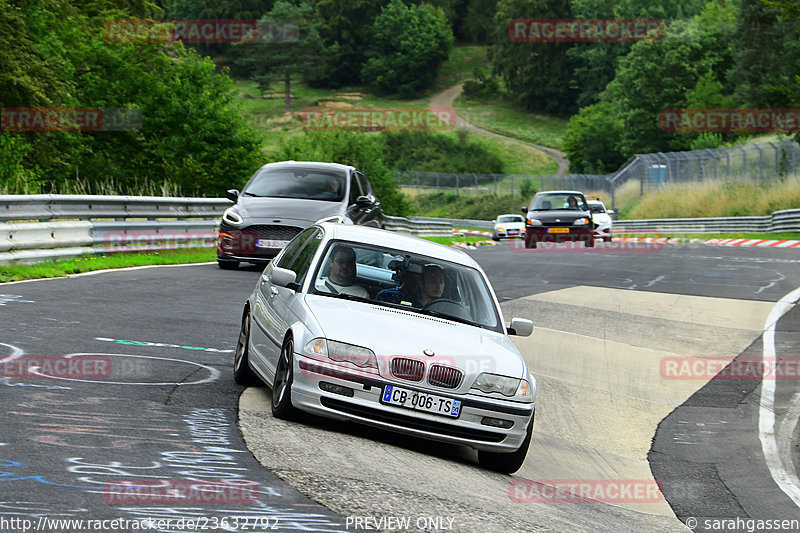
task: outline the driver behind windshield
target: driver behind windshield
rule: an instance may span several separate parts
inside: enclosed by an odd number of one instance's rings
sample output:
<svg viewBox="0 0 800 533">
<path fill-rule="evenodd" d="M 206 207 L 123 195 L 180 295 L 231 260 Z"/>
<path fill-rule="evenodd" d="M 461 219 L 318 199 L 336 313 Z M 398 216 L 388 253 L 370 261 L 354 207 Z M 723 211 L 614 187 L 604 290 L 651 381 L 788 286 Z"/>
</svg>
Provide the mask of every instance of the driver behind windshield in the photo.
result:
<svg viewBox="0 0 800 533">
<path fill-rule="evenodd" d="M 368 291 L 362 286 L 354 283 L 356 276 L 356 255 L 353 247 L 342 245 L 336 245 L 330 255 L 329 260 L 330 275 L 327 278 L 323 277 L 317 283 L 317 288 L 321 290 L 335 294 L 347 294 L 364 298 L 368 298 Z"/>
<path fill-rule="evenodd" d="M 423 268 L 421 279 L 419 281 L 419 306 L 422 307 L 434 300 L 441 298 L 444 290 L 445 282 L 444 270 L 438 264 L 426 264 Z"/>
</svg>

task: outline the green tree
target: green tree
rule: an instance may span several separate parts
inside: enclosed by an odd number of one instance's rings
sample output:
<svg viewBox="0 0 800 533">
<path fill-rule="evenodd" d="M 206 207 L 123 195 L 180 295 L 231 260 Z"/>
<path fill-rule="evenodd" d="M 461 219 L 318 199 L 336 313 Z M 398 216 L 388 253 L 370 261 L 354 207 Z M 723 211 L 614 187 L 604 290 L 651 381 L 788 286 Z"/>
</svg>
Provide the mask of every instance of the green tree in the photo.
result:
<svg viewBox="0 0 800 533">
<path fill-rule="evenodd" d="M 795 79 L 800 70 L 800 19 L 788 19 L 780 16 L 785 13 L 793 13 L 791 9 L 782 12 L 767 6 L 760 0 L 741 0 L 740 13 L 735 38 L 735 66 L 730 75 L 730 81 L 736 88 L 735 97 L 740 103 L 753 107 L 787 107 L 800 103 L 793 100 Z"/>
<path fill-rule="evenodd" d="M 127 108 L 141 113 L 141 124 L 130 124 L 121 131 L 67 131 L 3 133 L 2 148 L 16 157 L 0 157 L 0 176 L 22 178 L 46 191 L 58 189 L 77 176 L 96 193 L 101 183 L 114 183 L 119 188 L 142 182 L 162 183 L 165 179 L 195 193 L 219 195 L 244 172 L 249 173 L 262 162 L 259 134 L 248 128 L 234 107 L 235 87 L 225 73 L 217 74 L 214 64 L 185 49 L 181 43 L 111 42 L 103 38 L 104 22 L 113 19 L 158 15 L 158 9 L 147 2 L 120 4 L 128 12 L 104 2 L 49 0 L 39 3 L 1 1 L 0 24 L 14 26 L 17 30 L 0 31 L 0 61 L 5 61 L 0 77 L 5 106 L 22 107 L 50 106 L 55 107 Z M 13 41 L 3 39 L 7 35 L 15 37 Z"/>
<path fill-rule="evenodd" d="M 497 0 L 468 0 L 466 12 L 459 32 L 454 27 L 454 34 L 462 36 L 466 40 L 470 42 L 486 44 L 490 43 L 495 30 L 494 23 L 494 17 L 497 7 Z"/>
<path fill-rule="evenodd" d="M 660 129 L 659 116 L 664 109 L 686 107 L 688 92 L 697 85 L 699 79 L 707 72 L 723 72 L 730 63 L 730 45 L 717 39 L 715 34 L 706 33 L 694 22 L 677 21 L 668 26 L 664 41 L 636 42 L 629 54 L 621 59 L 615 79 L 612 83 L 616 110 L 625 124 L 619 150 L 627 156 L 638 153 L 685 149 L 686 138 Z"/>
<path fill-rule="evenodd" d="M 311 20 L 312 8 L 305 1 L 296 6 L 285 0 L 278 0 L 270 11 L 260 20 L 260 24 L 266 27 L 271 25 L 280 26 L 290 25 L 294 27 L 291 31 L 286 32 L 285 36 L 273 42 L 268 36 L 262 36 L 257 43 L 241 43 L 235 47 L 238 51 L 236 63 L 240 70 L 257 82 L 262 91 L 266 90 L 275 78 L 282 79 L 284 83 L 284 109 L 287 113 L 291 111 L 291 78 L 293 74 L 299 74 L 304 77 L 312 77 L 320 67 L 320 60 L 329 53 L 323 43 L 318 30 L 320 24 Z"/>
<path fill-rule="evenodd" d="M 494 20 L 495 32 L 490 53 L 494 74 L 503 78 L 511 99 L 526 109 L 560 115 L 569 115 L 577 111 L 577 100 L 580 85 L 574 75 L 577 62 L 566 53 L 575 43 L 543 43 L 511 42 L 507 28 L 511 20 L 530 17 L 559 19 L 570 18 L 572 14 L 568 0 L 499 0 Z"/>
<path fill-rule="evenodd" d="M 319 31 L 325 45 L 330 47 L 336 45 L 335 51 L 325 59 L 322 69 L 314 74 L 310 81 L 313 86 L 338 87 L 356 84 L 359 80 L 359 75 L 366 60 L 366 51 L 372 38 L 369 29 L 388 0 L 316 0 L 314 4 L 316 19 L 320 21 Z"/>
<path fill-rule="evenodd" d="M 406 6 L 399 0 L 392 0 L 376 19 L 371 30 L 372 39 L 368 48 L 368 59 L 362 71 L 362 79 L 374 88 L 385 93 L 394 92 L 409 96 L 428 86 L 434 80 L 438 68 L 447 58 L 453 42 L 452 32 L 442 11 L 427 4 Z"/>
<path fill-rule="evenodd" d="M 619 148 L 622 138 L 624 125 L 622 119 L 618 116 L 614 105 L 611 101 L 605 100 L 583 108 L 569 120 L 563 142 L 564 149 L 570 162 L 570 172 L 575 173 L 602 174 L 609 173 L 620 167 L 626 161 L 626 156 L 620 152 Z"/>
</svg>

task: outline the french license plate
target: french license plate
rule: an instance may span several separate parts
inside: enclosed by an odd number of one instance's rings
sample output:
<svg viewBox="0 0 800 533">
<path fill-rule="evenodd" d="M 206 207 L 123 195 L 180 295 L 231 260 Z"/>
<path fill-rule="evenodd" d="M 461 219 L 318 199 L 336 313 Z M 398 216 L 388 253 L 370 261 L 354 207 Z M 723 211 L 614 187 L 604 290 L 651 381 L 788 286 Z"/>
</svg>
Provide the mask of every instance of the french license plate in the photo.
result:
<svg viewBox="0 0 800 533">
<path fill-rule="evenodd" d="M 548 233 L 569 233 L 569 228 L 553 227 L 555 228 L 548 228 Z"/>
<path fill-rule="evenodd" d="M 519 233 L 521 231 L 517 229 L 511 229 L 506 232 L 510 235 L 515 235 Z"/>
<path fill-rule="evenodd" d="M 391 385 L 387 385 L 384 390 L 382 395 L 381 402 L 384 403 L 446 416 L 454 418 L 459 418 L 461 406 L 461 401 L 445 397 L 407 389 Z"/>
<path fill-rule="evenodd" d="M 257 239 L 256 238 L 255 245 L 258 248 L 282 248 L 286 246 L 289 241 L 279 240 Z"/>
</svg>

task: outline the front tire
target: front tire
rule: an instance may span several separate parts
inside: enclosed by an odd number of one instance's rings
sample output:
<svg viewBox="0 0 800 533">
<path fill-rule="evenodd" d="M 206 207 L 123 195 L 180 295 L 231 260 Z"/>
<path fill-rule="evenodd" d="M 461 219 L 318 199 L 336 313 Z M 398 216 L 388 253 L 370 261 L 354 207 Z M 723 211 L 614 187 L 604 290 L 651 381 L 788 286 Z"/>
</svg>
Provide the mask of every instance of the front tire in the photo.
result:
<svg viewBox="0 0 800 533">
<path fill-rule="evenodd" d="M 595 236 L 590 235 L 589 237 L 585 239 L 584 243 L 586 248 L 591 248 L 595 246 L 594 237 Z"/>
<path fill-rule="evenodd" d="M 280 355 L 272 388 L 272 398 L 271 407 L 273 416 L 280 419 L 286 420 L 290 420 L 296 417 L 297 411 L 291 402 L 291 388 L 293 381 L 293 340 L 290 335 L 284 342 Z"/>
<path fill-rule="evenodd" d="M 533 249 L 537 248 L 537 241 L 536 237 L 532 235 L 528 236 L 526 234 L 525 243 L 525 248 L 529 249 Z"/>
<path fill-rule="evenodd" d="M 250 329 L 250 315 L 248 311 L 243 317 L 238 341 L 234 356 L 234 366 L 233 371 L 234 379 L 238 384 L 247 386 L 260 384 L 260 381 L 253 370 L 249 367 L 249 351 Z"/>
<path fill-rule="evenodd" d="M 515 451 L 510 453 L 503 453 L 483 451 L 478 451 L 478 460 L 481 467 L 500 473 L 511 474 L 519 470 L 526 459 L 532 437 L 532 433 L 534 424 L 534 417 L 532 416 L 527 429 L 526 436 L 519 448 Z"/>
<path fill-rule="evenodd" d="M 228 261 L 218 260 L 218 265 L 220 269 L 227 270 L 234 270 L 238 269 L 239 263 L 236 261 Z"/>
</svg>

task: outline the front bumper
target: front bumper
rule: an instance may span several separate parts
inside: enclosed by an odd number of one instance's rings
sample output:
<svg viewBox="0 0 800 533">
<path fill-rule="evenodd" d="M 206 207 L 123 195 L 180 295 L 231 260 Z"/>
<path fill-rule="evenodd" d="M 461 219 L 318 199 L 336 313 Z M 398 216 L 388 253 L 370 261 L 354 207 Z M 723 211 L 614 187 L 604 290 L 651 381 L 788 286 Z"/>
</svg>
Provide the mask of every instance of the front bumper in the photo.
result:
<svg viewBox="0 0 800 533">
<path fill-rule="evenodd" d="M 525 229 L 511 229 L 509 230 L 502 230 L 504 231 L 496 230 L 494 231 L 494 235 L 499 239 L 525 238 Z"/>
<path fill-rule="evenodd" d="M 573 228 L 575 227 L 557 227 L 559 228 L 535 226 L 526 228 L 526 239 L 530 240 L 534 239 L 538 242 L 556 242 L 577 241 L 581 240 L 585 241 L 594 238 L 594 231 L 588 227 Z M 560 232 L 555 232 L 547 231 L 553 229 L 566 229 L 566 231 Z"/>
<path fill-rule="evenodd" d="M 397 432 L 433 440 L 466 445 L 478 450 L 501 452 L 512 452 L 519 448 L 525 438 L 527 426 L 534 414 L 534 405 L 472 396 L 451 394 L 443 390 L 424 388 L 402 380 L 390 380 L 378 375 L 365 373 L 343 366 L 327 363 L 296 353 L 294 359 L 294 380 L 292 386 L 292 404 L 299 409 L 330 418 L 352 421 Z M 381 403 L 380 399 L 385 385 L 392 385 L 460 400 L 462 405 L 459 417 L 453 418 Z M 482 424 L 485 416 L 509 421 L 513 424 L 508 430 Z M 348 394 L 329 392 L 320 388 L 321 383 L 347 388 Z"/>
</svg>

